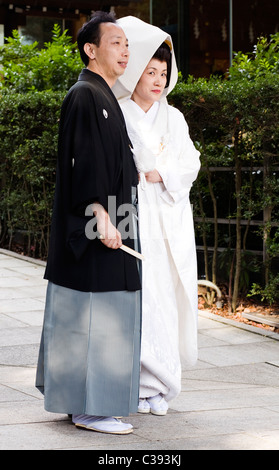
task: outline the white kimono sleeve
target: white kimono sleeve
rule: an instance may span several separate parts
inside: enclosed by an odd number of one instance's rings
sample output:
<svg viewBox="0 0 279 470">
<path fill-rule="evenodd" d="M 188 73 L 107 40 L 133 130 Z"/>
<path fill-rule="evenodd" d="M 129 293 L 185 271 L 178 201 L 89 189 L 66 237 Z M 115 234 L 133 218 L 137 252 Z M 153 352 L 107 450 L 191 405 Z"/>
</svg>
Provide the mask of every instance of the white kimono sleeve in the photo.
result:
<svg viewBox="0 0 279 470">
<path fill-rule="evenodd" d="M 157 163 L 156 168 L 162 178 L 166 190 L 162 192 L 161 197 L 168 203 L 172 205 L 180 201 L 188 195 L 193 183 L 196 179 L 200 168 L 200 153 L 195 147 L 189 135 L 189 129 L 182 113 L 176 109 L 169 106 L 169 126 L 171 134 L 171 147 L 168 152 L 168 157 Z"/>
</svg>

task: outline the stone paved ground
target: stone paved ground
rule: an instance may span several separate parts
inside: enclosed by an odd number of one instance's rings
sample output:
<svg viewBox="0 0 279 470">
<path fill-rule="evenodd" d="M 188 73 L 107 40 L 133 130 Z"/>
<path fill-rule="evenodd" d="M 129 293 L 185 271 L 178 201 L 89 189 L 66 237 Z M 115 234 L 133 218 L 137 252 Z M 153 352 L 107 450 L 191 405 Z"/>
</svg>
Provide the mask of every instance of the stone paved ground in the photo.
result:
<svg viewBox="0 0 279 470">
<path fill-rule="evenodd" d="M 73 426 L 67 416 L 48 413 L 44 411 L 42 395 L 34 388 L 36 365 L 43 317 L 46 283 L 43 279 L 44 265 L 0 249 L 0 449 L 5 450 L 96 450 L 109 452 L 115 450 L 173 451 L 192 450 L 279 450 L 279 335 L 235 322 L 204 312 L 199 312 L 199 360 L 195 368 L 183 372 L 181 395 L 170 403 L 169 413 L 164 417 L 134 414 L 128 418 L 135 428 L 133 434 L 126 436 L 114 436 L 79 430 Z"/>
</svg>

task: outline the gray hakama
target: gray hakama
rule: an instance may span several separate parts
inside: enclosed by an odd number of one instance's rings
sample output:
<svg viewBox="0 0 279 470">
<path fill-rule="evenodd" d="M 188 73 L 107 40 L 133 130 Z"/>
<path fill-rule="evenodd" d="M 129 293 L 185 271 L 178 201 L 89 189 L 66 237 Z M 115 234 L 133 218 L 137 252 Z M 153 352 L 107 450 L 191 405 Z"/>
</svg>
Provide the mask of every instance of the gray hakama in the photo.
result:
<svg viewBox="0 0 279 470">
<path fill-rule="evenodd" d="M 141 323 L 141 291 L 83 292 L 64 287 L 48 282 L 44 320 L 37 368 L 36 387 L 44 394 L 45 408 L 48 412 L 74 414 L 82 414 L 102 416 L 127 416 L 131 413 L 137 412 L 139 396 Z M 132 198 L 133 207 L 132 222 L 136 250 L 140 251 L 140 242 L 138 238 L 136 192 L 133 187 Z M 138 263 L 139 274 L 141 272 L 140 262 Z"/>
<path fill-rule="evenodd" d="M 126 416 L 137 411 L 138 403 L 140 352 L 140 332 L 141 326 L 140 291 L 132 292 L 125 291 L 88 293 L 65 288 L 49 282 L 47 292 L 44 323 L 37 370 L 36 387 L 44 394 L 46 411 L 70 414 L 83 414 L 103 416 Z"/>
</svg>

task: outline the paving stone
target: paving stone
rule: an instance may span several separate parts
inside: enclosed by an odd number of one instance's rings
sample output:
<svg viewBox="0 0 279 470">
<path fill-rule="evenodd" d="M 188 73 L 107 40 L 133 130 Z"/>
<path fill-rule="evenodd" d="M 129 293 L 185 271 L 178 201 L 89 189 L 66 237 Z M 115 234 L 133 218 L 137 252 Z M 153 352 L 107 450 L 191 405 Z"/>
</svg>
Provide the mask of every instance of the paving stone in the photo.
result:
<svg viewBox="0 0 279 470">
<path fill-rule="evenodd" d="M 182 371 L 182 392 L 171 402 L 168 414 L 163 417 L 135 414 L 123 420 L 134 425 L 134 433 L 128 436 L 116 436 L 79 430 L 72 425 L 68 416 L 45 412 L 43 395 L 34 387 L 47 283 L 43 278 L 44 263 L 33 263 L 21 256 L 11 257 L 5 250 L 0 250 L 0 450 L 95 450 L 99 456 L 118 450 L 123 452 L 131 450 L 151 452 L 155 450 L 180 454 L 184 450 L 279 450 L 279 334 L 235 322 L 203 311 L 199 313 L 199 359 L 195 366 Z"/>
</svg>

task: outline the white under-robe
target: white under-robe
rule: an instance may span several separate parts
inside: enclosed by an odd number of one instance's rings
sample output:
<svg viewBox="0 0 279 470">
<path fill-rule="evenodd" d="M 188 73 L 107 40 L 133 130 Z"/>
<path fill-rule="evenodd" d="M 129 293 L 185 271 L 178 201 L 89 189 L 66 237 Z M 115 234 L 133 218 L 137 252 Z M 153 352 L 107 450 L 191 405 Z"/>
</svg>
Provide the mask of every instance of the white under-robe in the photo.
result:
<svg viewBox="0 0 279 470">
<path fill-rule="evenodd" d="M 199 154 L 190 138 L 187 124 L 182 113 L 164 100 L 155 103 L 146 114 L 135 102 L 130 99 L 121 104 L 126 122 L 128 133 L 134 148 L 134 157 L 140 176 L 138 188 L 139 212 L 139 224 L 141 247 L 145 260 L 142 264 L 142 331 L 141 354 L 140 398 L 154 396 L 160 392 L 168 402 L 177 396 L 181 389 L 181 365 L 185 367 L 194 365 L 198 356 L 197 337 L 197 262 L 192 210 L 189 198 L 189 192 L 200 168 Z M 144 173 L 153 169 L 157 169 L 164 182 L 153 183 L 146 182 Z"/>
</svg>

